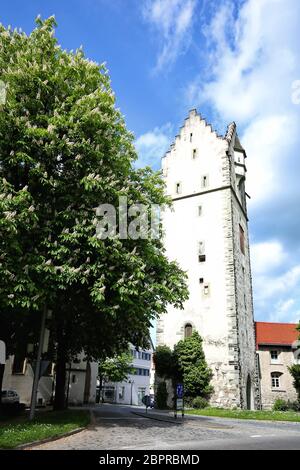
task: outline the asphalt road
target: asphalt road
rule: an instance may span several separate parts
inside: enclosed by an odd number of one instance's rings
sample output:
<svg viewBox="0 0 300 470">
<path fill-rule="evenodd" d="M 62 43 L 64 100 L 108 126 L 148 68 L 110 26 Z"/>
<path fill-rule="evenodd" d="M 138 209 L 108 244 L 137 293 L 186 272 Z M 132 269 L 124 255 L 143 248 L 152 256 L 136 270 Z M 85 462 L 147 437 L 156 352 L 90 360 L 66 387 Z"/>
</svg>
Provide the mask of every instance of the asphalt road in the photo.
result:
<svg viewBox="0 0 300 470">
<path fill-rule="evenodd" d="M 179 418 L 177 422 L 166 414 L 160 415 L 150 409 L 148 416 L 157 419 L 150 419 L 146 417 L 143 409 L 136 407 L 112 405 L 99 405 L 92 408 L 95 423 L 86 430 L 78 434 L 36 447 L 36 449 L 81 449 L 104 450 L 114 449 L 121 450 L 167 450 L 236 449 L 293 450 L 300 450 L 300 423 L 271 422 L 251 421 L 210 417 L 196 417 L 188 416 L 183 419 Z"/>
</svg>

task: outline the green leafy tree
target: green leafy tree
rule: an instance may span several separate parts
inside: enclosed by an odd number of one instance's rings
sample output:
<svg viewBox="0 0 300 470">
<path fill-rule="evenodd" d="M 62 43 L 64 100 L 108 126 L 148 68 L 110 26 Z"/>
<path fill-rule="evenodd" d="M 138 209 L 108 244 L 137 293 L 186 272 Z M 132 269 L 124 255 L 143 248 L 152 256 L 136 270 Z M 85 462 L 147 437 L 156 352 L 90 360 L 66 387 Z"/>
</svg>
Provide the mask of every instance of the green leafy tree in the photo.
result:
<svg viewBox="0 0 300 470">
<path fill-rule="evenodd" d="M 156 398 L 156 407 L 159 409 L 166 409 L 167 407 L 167 402 L 168 394 L 166 384 L 165 382 L 159 382 L 157 387 Z"/>
<path fill-rule="evenodd" d="M 148 331 L 154 319 L 165 312 L 169 303 L 180 309 L 188 296 L 185 275 L 174 262 L 169 262 L 160 239 L 121 239 L 117 236 L 104 240 L 97 237 L 95 228 L 99 220 L 95 210 L 103 202 L 118 207 L 119 196 L 127 197 L 129 203 L 156 204 L 163 206 L 171 202 L 164 194 L 164 186 L 160 175 L 149 168 L 137 170 L 133 164 L 136 158 L 132 134 L 127 131 L 123 117 L 115 106 L 115 100 L 106 68 L 86 59 L 82 50 L 68 52 L 61 49 L 55 37 L 55 19 L 51 17 L 44 21 L 36 19 L 37 26 L 30 35 L 0 26 L 0 79 L 6 84 L 6 102 L 2 105 L 0 115 L 0 179 L 16 204 L 16 214 L 9 216 L 14 226 L 7 246 L 0 245 L 1 250 L 0 277 L 2 283 L 0 292 L 1 322 L 14 318 L 14 344 L 18 343 L 24 335 L 21 324 L 26 317 L 29 332 L 39 328 L 41 311 L 45 308 L 53 313 L 48 323 L 56 366 L 55 409 L 62 409 L 65 405 L 66 364 L 83 350 L 88 360 L 102 360 L 120 353 L 125 350 L 130 342 L 140 347 L 148 346 Z M 10 230 L 5 210 L 1 212 L 0 230 Z"/>
<path fill-rule="evenodd" d="M 169 378 L 173 376 L 174 372 L 174 359 L 172 350 L 168 346 L 164 345 L 159 345 L 156 349 L 154 353 L 153 358 L 155 366 L 155 371 L 158 376 L 162 378 L 164 377 Z"/>
<path fill-rule="evenodd" d="M 133 373 L 134 369 L 132 366 L 132 358 L 129 352 L 125 352 L 115 357 L 106 359 L 106 360 L 99 364 L 99 376 L 103 381 L 107 382 L 111 381 L 112 382 L 120 382 L 128 380 L 128 375 Z"/>
<path fill-rule="evenodd" d="M 212 371 L 207 365 L 202 345 L 202 340 L 198 332 L 194 331 L 192 335 L 177 343 L 174 348 L 174 356 L 177 366 L 177 371 L 175 379 L 184 383 L 185 397 L 202 397 L 206 398 L 210 396 L 213 391 L 213 389 L 210 383 L 212 376 Z"/>
<path fill-rule="evenodd" d="M 289 367 L 289 371 L 292 376 L 294 380 L 293 384 L 297 392 L 298 396 L 298 401 L 300 401 L 300 364 L 295 364 Z"/>
<path fill-rule="evenodd" d="M 293 364 L 290 368 L 289 366 L 289 371 L 292 376 L 294 380 L 293 384 L 297 392 L 298 398 L 299 403 L 300 401 L 300 364 Z M 300 322 L 296 329 L 300 332 Z M 298 347 L 298 359 L 300 358 L 299 349 Z M 300 342 L 300 335 L 298 339 L 298 345 Z"/>
</svg>

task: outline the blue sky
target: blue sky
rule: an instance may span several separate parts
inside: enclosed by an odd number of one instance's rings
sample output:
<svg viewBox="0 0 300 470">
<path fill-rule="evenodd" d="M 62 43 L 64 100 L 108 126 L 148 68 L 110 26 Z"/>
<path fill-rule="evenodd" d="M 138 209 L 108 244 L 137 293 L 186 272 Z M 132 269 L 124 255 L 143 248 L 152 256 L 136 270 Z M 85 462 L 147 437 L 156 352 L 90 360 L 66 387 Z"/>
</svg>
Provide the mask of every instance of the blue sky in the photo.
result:
<svg viewBox="0 0 300 470">
<path fill-rule="evenodd" d="M 20 27 L 29 33 L 34 26 L 34 18 L 39 14 L 45 17 L 55 14 L 58 25 L 56 36 L 64 48 L 75 49 L 82 44 L 87 56 L 96 62 L 106 62 L 117 98 L 117 104 L 125 116 L 128 128 L 134 132 L 141 165 L 148 163 L 158 169 L 161 157 L 190 109 L 196 107 L 220 133 L 224 133 L 227 124 L 234 119 L 237 123 L 240 137 L 248 155 L 247 191 L 252 197 L 249 203 L 250 230 L 256 319 L 270 321 L 298 321 L 300 317 L 300 131 L 300 105 L 292 99 L 292 88 L 300 79 L 300 0 L 50 0 L 9 0 L 1 3 L 0 20 L 6 26 Z"/>
</svg>

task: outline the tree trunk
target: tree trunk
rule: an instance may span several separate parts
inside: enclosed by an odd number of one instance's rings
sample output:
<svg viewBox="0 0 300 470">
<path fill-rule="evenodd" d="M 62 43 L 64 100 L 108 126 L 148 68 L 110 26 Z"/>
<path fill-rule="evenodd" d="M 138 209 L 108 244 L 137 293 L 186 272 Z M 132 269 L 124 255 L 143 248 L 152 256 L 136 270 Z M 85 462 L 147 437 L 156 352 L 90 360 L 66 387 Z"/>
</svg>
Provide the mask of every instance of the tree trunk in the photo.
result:
<svg viewBox="0 0 300 470">
<path fill-rule="evenodd" d="M 2 398 L 2 386 L 3 378 L 4 374 L 5 364 L 0 364 L 0 404 L 1 406 Z"/>
<path fill-rule="evenodd" d="M 66 376 L 66 361 L 67 363 L 66 353 L 63 346 L 63 339 L 60 339 L 58 345 L 57 357 L 56 368 L 56 378 L 55 391 L 54 406 L 54 410 L 62 410 L 66 408 L 66 398 L 65 394 Z"/>
</svg>

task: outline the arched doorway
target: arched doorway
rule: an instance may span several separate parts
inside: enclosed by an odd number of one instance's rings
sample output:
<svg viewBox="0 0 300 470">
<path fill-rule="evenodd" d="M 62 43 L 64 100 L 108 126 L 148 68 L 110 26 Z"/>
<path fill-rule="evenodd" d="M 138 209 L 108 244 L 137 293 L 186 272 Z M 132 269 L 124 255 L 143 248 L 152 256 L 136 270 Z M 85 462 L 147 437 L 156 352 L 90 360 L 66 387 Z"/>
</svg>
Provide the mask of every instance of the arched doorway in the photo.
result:
<svg viewBox="0 0 300 470">
<path fill-rule="evenodd" d="M 247 380 L 246 391 L 247 409 L 249 410 L 253 409 L 253 399 L 252 386 L 250 374 L 248 374 Z"/>
</svg>

